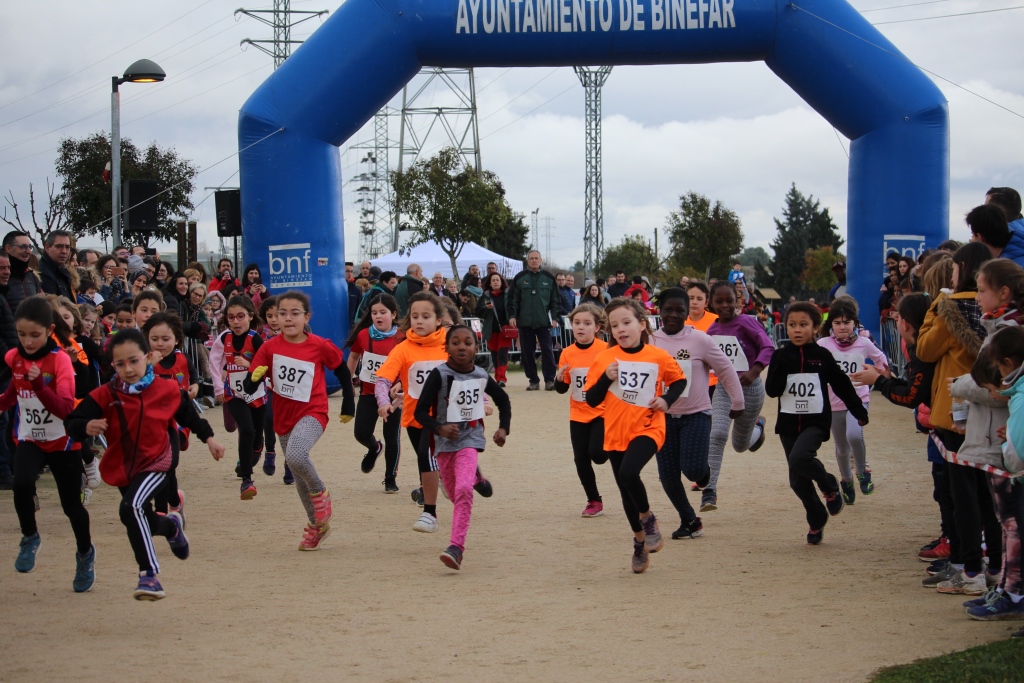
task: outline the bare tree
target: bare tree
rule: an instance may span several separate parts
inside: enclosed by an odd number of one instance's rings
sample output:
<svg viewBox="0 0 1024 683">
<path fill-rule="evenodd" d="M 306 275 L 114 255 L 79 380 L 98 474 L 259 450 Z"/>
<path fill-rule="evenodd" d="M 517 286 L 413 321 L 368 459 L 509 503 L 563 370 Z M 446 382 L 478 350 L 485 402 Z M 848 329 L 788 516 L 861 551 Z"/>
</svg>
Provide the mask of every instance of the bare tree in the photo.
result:
<svg viewBox="0 0 1024 683">
<path fill-rule="evenodd" d="M 51 232 L 64 229 L 67 224 L 66 214 L 63 207 L 63 195 L 57 191 L 56 186 L 47 179 L 47 188 L 48 204 L 42 216 L 41 224 L 37 212 L 33 184 L 29 183 L 29 217 L 31 221 L 27 226 L 20 213 L 18 204 L 14 197 L 13 192 L 9 190 L 8 196 L 4 198 L 7 205 L 0 215 L 0 219 L 13 229 L 26 233 L 37 251 L 42 253 L 44 242 Z M 8 218 L 8 210 L 13 211 L 13 216 Z"/>
</svg>

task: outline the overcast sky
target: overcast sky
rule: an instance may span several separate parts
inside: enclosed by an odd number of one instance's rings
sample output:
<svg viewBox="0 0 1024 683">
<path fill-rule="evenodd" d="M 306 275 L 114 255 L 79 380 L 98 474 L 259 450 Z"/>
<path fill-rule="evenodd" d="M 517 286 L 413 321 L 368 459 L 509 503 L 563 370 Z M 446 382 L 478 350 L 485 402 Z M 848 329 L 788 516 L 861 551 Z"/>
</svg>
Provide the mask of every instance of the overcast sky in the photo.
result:
<svg viewBox="0 0 1024 683">
<path fill-rule="evenodd" d="M 142 56 L 156 60 L 169 75 L 163 84 L 122 86 L 122 135 L 141 145 L 153 141 L 171 147 L 200 166 L 195 203 L 207 196 L 204 186 L 237 185 L 237 110 L 271 71 L 271 58 L 240 40 L 270 38 L 270 29 L 252 19 L 234 16 L 240 0 L 182 0 L 172 3 L 148 0 L 50 1 L 27 3 L 4 2 L 0 11 L 0 191 L 27 205 L 29 182 L 40 188 L 55 177 L 53 167 L 60 138 L 110 130 L 109 79 Z M 627 234 L 653 234 L 686 191 L 693 190 L 722 201 L 740 215 L 747 245 L 768 247 L 790 183 L 827 205 L 845 237 L 848 143 L 761 63 L 652 67 L 615 67 L 603 92 L 605 244 L 610 247 Z M 981 200 L 990 185 L 1009 185 L 1024 191 L 1024 59 L 1020 50 L 1024 9 L 879 25 L 879 29 L 916 64 L 1017 113 L 1011 113 L 936 78 L 951 105 L 951 237 L 966 238 L 962 216 Z M 584 93 L 571 68 L 476 70 L 483 166 L 499 174 L 514 210 L 552 218 L 551 259 L 567 266 L 581 257 L 584 174 Z M 1009 0 L 855 0 L 852 4 L 873 22 L 889 22 L 1010 7 L 1020 4 Z M 346 258 L 358 258 L 354 183 L 345 184 Z M 346 148 L 370 138 L 366 127 L 342 147 L 345 180 L 360 172 L 361 151 Z M 216 247 L 212 197 L 196 209 L 202 240 Z M 318 0 L 294 0 L 293 9 L 336 9 Z M 295 38 L 310 34 L 321 22 L 315 18 L 295 30 Z M 397 145 L 398 118 L 392 120 L 391 134 Z M 440 137 L 426 147 L 441 147 Z"/>
</svg>

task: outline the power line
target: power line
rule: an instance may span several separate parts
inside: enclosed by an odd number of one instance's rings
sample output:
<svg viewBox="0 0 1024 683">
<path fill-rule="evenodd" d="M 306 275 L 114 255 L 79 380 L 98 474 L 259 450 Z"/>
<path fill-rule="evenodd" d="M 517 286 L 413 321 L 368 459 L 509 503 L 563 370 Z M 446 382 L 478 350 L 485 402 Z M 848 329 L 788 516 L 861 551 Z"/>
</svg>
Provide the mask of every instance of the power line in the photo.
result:
<svg viewBox="0 0 1024 683">
<path fill-rule="evenodd" d="M 527 112 L 501 127 L 482 137 L 481 140 L 485 139 L 494 135 L 540 109 L 550 103 L 557 99 L 574 88 L 576 84 L 575 83 L 548 100 L 542 103 L 533 109 Z"/>
<path fill-rule="evenodd" d="M 1018 6 L 985 10 L 979 10 L 967 12 L 952 14 L 923 17 L 911 19 L 895 20 L 874 23 L 875 26 L 890 24 L 895 24 L 946 18 L 992 13 L 1020 9 L 1024 9 L 1024 5 Z"/>
<path fill-rule="evenodd" d="M 950 1 L 948 0 L 928 0 L 926 1 L 907 4 L 877 8 L 862 10 L 857 10 L 862 14 L 873 12 L 912 7 L 935 4 Z"/>
<path fill-rule="evenodd" d="M 481 119 L 481 121 L 484 121 L 506 108 L 535 88 L 557 72 L 558 68 L 557 67 L 527 89 L 491 113 Z"/>
</svg>

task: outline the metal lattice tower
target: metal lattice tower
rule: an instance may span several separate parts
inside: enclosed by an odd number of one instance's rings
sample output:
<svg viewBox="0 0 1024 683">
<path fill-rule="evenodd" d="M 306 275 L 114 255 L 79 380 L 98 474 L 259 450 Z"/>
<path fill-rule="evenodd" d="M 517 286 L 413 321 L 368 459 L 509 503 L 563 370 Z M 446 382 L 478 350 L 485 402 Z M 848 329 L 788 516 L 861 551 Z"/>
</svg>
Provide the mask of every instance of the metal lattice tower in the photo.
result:
<svg viewBox="0 0 1024 683">
<path fill-rule="evenodd" d="M 482 171 L 474 73 L 474 69 L 426 67 L 403 89 L 399 145 L 398 172 L 416 162 L 421 154 L 432 155 L 445 146 L 455 147 L 465 162 L 479 173 Z M 399 216 L 396 210 L 393 220 L 392 251 L 399 248 Z"/>
<path fill-rule="evenodd" d="M 585 90 L 586 136 L 586 167 L 584 233 L 584 277 L 590 277 L 604 250 L 602 167 L 602 102 L 601 98 L 602 88 L 612 70 L 612 66 L 573 68 Z"/>
<path fill-rule="evenodd" d="M 360 205 L 359 242 L 359 257 L 361 261 L 374 259 L 392 251 L 394 225 L 392 219 L 389 197 L 389 158 L 388 117 L 393 113 L 385 106 L 374 116 L 374 138 L 372 143 L 365 146 L 368 150 L 361 162 L 366 164 L 366 170 L 352 179 L 358 183 L 356 204 Z"/>
<path fill-rule="evenodd" d="M 263 39 L 255 40 L 246 38 L 242 40 L 240 44 L 250 44 L 272 57 L 274 61 L 274 69 L 279 68 L 291 53 L 293 45 L 301 44 L 302 40 L 292 40 L 291 35 L 292 28 L 310 19 L 327 14 L 328 10 L 311 11 L 291 10 L 291 0 L 274 0 L 273 9 L 263 10 L 257 10 L 237 9 L 235 15 L 241 14 L 255 19 L 271 27 L 275 33 L 272 40 Z"/>
</svg>

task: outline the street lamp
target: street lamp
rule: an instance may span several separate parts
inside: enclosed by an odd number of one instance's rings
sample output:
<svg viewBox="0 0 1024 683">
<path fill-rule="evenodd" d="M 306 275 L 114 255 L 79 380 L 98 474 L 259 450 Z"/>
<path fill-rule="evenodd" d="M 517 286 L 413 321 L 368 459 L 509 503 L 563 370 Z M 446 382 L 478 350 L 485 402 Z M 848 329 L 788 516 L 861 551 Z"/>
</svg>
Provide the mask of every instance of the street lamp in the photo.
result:
<svg viewBox="0 0 1024 683">
<path fill-rule="evenodd" d="M 147 59 L 140 59 L 128 67 L 122 77 L 112 76 L 111 114 L 112 118 L 111 143 L 112 147 L 111 172 L 112 194 L 112 233 L 113 243 L 115 247 L 122 244 L 121 219 L 120 142 L 120 126 L 119 85 L 126 82 L 139 83 L 151 83 L 164 81 L 166 75 L 162 68 L 152 61 Z"/>
</svg>

